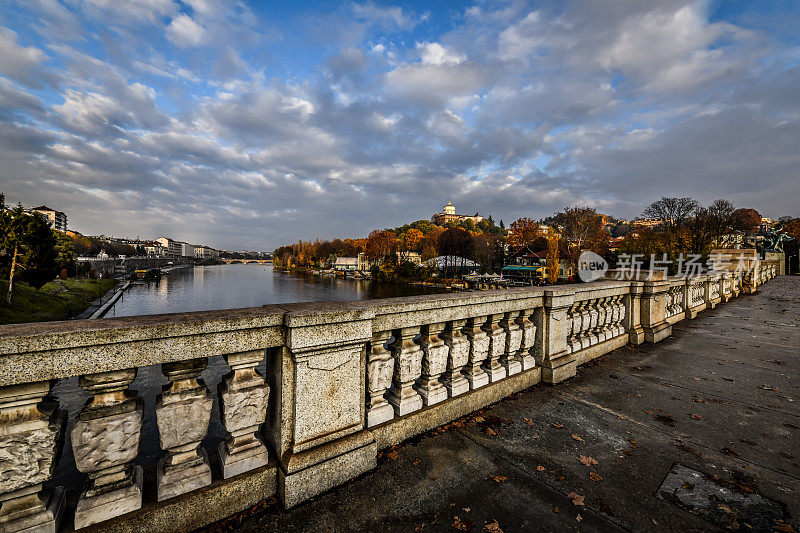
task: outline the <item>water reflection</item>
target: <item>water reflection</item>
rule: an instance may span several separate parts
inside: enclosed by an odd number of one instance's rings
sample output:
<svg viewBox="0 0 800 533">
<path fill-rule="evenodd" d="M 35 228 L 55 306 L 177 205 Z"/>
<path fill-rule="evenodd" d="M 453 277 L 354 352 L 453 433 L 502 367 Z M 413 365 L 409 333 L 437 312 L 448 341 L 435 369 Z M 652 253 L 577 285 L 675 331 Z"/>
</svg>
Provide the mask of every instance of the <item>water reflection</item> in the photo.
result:
<svg viewBox="0 0 800 533">
<path fill-rule="evenodd" d="M 174 271 L 157 282 L 132 286 L 106 316 L 127 316 L 261 306 L 269 304 L 334 300 L 341 301 L 380 298 L 432 293 L 436 291 L 428 287 L 395 285 L 365 280 L 353 280 L 306 274 L 287 273 L 274 270 L 271 265 L 236 264 L 228 265 L 190 267 Z"/>
</svg>

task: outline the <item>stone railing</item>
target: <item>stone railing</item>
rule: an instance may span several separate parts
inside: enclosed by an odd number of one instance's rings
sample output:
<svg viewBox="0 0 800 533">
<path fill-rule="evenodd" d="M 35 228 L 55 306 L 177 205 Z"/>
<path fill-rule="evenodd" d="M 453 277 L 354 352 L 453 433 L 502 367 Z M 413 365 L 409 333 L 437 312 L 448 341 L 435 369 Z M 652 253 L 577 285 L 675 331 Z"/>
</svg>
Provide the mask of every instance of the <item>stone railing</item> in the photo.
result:
<svg viewBox="0 0 800 533">
<path fill-rule="evenodd" d="M 683 318 L 685 314 L 685 308 L 686 282 L 685 278 L 679 277 L 670 280 L 669 289 L 666 294 L 666 313 L 665 317 L 671 324 Z"/>
<path fill-rule="evenodd" d="M 378 450 L 412 437 L 540 382 L 557 383 L 575 375 L 577 366 L 629 343 L 657 342 L 670 335 L 673 323 L 738 294 L 742 277 L 727 274 L 653 281 L 604 281 L 576 285 L 437 295 L 360 302 L 299 304 L 235 310 L 0 327 L 0 531 L 57 531 L 60 526 L 115 531 L 191 531 L 275 496 L 288 508 L 375 468 Z M 70 407 L 58 392 L 71 383 L 84 407 Z M 776 265 L 764 264 L 751 285 L 775 276 Z M 157 397 L 143 386 L 145 374 L 163 388 Z"/>
</svg>

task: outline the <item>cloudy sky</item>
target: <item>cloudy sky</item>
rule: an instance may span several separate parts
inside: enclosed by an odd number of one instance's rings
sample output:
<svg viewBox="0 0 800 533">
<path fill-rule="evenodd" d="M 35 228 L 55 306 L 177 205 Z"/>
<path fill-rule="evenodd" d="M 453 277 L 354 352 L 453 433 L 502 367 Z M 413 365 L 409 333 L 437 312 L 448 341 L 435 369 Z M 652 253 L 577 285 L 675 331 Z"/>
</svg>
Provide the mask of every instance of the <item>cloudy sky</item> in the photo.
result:
<svg viewBox="0 0 800 533">
<path fill-rule="evenodd" d="M 266 249 L 300 239 L 364 236 L 370 230 L 429 217 L 451 199 L 459 212 L 489 214 L 507 223 L 521 216 L 544 217 L 570 204 L 589 204 L 604 212 L 630 219 L 660 195 L 692 196 L 706 203 L 720 196 L 773 217 L 800 212 L 800 3 L 740 1 L 701 2 L 576 0 L 545 2 L 307 2 L 254 2 L 203 0 L 0 0 L 0 189 L 11 203 L 46 204 L 68 213 L 70 227 L 84 233 L 150 237 L 164 236 L 231 249 Z"/>
</svg>

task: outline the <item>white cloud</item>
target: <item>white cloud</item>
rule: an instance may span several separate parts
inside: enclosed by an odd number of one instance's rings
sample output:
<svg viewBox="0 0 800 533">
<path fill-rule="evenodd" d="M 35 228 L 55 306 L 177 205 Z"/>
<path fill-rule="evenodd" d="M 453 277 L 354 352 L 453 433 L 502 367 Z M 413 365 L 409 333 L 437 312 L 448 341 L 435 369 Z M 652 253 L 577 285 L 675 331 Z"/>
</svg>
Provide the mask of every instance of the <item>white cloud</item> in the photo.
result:
<svg viewBox="0 0 800 533">
<path fill-rule="evenodd" d="M 422 43 L 417 43 L 416 47 L 420 52 L 420 56 L 423 64 L 432 65 L 456 65 L 466 60 L 466 56 L 446 48 L 439 43 L 435 42 L 424 42 Z"/>
<path fill-rule="evenodd" d="M 203 44 L 205 37 L 205 32 L 204 28 L 187 15 L 183 13 L 174 17 L 166 29 L 166 34 L 168 39 L 180 47 L 195 47 Z"/>
<path fill-rule="evenodd" d="M 0 73 L 30 86 L 40 86 L 49 76 L 43 74 L 40 67 L 47 59 L 46 54 L 40 49 L 34 46 L 22 46 L 17 43 L 17 35 L 14 31 L 0 26 Z"/>
</svg>

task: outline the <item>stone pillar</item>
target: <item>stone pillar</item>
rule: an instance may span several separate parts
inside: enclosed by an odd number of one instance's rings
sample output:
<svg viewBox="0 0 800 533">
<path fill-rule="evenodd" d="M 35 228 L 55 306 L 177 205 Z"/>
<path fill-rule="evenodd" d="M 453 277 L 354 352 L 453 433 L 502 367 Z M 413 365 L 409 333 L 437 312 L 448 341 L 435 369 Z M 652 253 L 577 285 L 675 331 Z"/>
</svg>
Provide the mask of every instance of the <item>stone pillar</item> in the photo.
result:
<svg viewBox="0 0 800 533">
<path fill-rule="evenodd" d="M 50 479 L 54 469 L 60 445 L 64 420 L 63 414 L 57 410 L 57 404 L 48 398 L 50 382 L 38 382 L 0 387 L 0 531 L 9 533 L 24 532 L 46 532 L 55 533 L 58 529 L 64 505 L 64 490 L 60 487 L 50 490 L 42 490 L 42 484 Z"/>
<path fill-rule="evenodd" d="M 713 281 L 711 275 L 705 275 L 703 283 L 704 287 L 703 296 L 703 300 L 706 305 L 706 309 L 710 309 L 716 306 L 713 301 L 712 288 Z"/>
<path fill-rule="evenodd" d="M 207 433 L 213 401 L 208 390 L 198 377 L 208 364 L 205 358 L 190 360 L 162 364 L 162 371 L 171 383 L 165 387 L 158 399 L 155 410 L 161 448 L 167 451 L 167 456 L 159 461 L 157 472 L 157 496 L 160 501 L 201 488 L 210 484 L 212 480 L 211 472 L 205 450 L 199 445 Z"/>
<path fill-rule="evenodd" d="M 229 478 L 247 471 L 267 465 L 268 461 L 268 452 L 259 435 L 259 428 L 266 418 L 270 388 L 255 367 L 265 359 L 263 349 L 224 355 L 225 359 L 232 370 L 218 387 L 222 424 L 231 435 L 219 445 L 219 454 L 224 478 Z"/>
<path fill-rule="evenodd" d="M 135 392 L 127 389 L 136 377 L 136 368 L 79 376 L 79 385 L 85 390 L 94 394 L 79 414 L 71 433 L 72 448 L 78 470 L 89 475 L 90 481 L 80 497 L 75 513 L 75 530 L 139 509 L 142 502 L 142 467 L 131 464 L 138 454 L 143 408 L 143 403 Z"/>
<path fill-rule="evenodd" d="M 516 320 L 519 316 L 521 312 L 507 312 L 499 323 L 499 325 L 505 333 L 505 343 L 504 352 L 500 360 L 508 376 L 513 375 L 522 371 L 522 359 L 519 354 L 522 341 L 523 330 Z"/>
<path fill-rule="evenodd" d="M 371 348 L 367 365 L 367 402 L 366 406 L 367 418 L 367 427 L 371 427 L 390 420 L 394 417 L 394 409 L 386 398 L 388 390 L 392 383 L 394 360 L 390 351 L 385 348 L 392 336 L 390 331 L 373 332 L 370 344 Z"/>
<path fill-rule="evenodd" d="M 517 316 L 515 320 L 521 331 L 520 349 L 517 353 L 517 358 L 521 363 L 523 372 L 536 367 L 536 361 L 533 352 L 536 339 L 536 326 L 533 321 L 534 315 L 532 311 L 523 309 Z"/>
<path fill-rule="evenodd" d="M 489 352 L 490 340 L 487 334 L 481 327 L 486 318 L 485 316 L 469 318 L 465 328 L 466 336 L 470 343 L 468 363 L 466 368 L 465 375 L 470 385 L 470 389 L 474 390 L 489 383 L 489 377 L 482 367 L 483 362 L 487 359 Z"/>
<path fill-rule="evenodd" d="M 603 308 L 607 298 L 594 298 L 588 302 L 589 320 L 589 327 L 587 337 L 589 341 L 589 345 L 592 346 L 602 341 L 602 320 Z"/>
<path fill-rule="evenodd" d="M 738 297 L 742 290 L 742 277 L 740 273 L 735 273 L 735 271 L 732 275 L 732 297 Z"/>
<path fill-rule="evenodd" d="M 670 287 L 670 280 L 661 280 L 657 281 L 644 281 L 641 299 L 641 324 L 644 331 L 644 340 L 649 343 L 657 343 L 670 335 L 672 326 L 666 320 L 666 315 L 667 293 Z"/>
<path fill-rule="evenodd" d="M 542 380 L 546 383 L 555 384 L 572 377 L 576 374 L 577 363 L 573 355 L 568 351 L 567 346 L 568 327 L 567 312 L 574 302 L 574 293 L 566 289 L 557 289 L 545 289 L 544 296 L 544 307 L 536 313 L 538 318 L 537 327 L 536 357 L 542 368 Z"/>
<path fill-rule="evenodd" d="M 421 397 L 414 387 L 422 372 L 422 359 L 424 354 L 421 348 L 413 339 L 419 333 L 420 327 L 407 327 L 394 331 L 395 340 L 391 347 L 395 365 L 392 387 L 389 392 L 388 399 L 395 409 L 396 416 L 402 416 L 422 408 L 423 402 Z"/>
<path fill-rule="evenodd" d="M 730 273 L 725 272 L 720 275 L 720 294 L 721 302 L 724 303 L 730 300 L 732 296 L 731 277 Z"/>
<path fill-rule="evenodd" d="M 571 353 L 579 351 L 581 348 L 581 342 L 580 338 L 581 334 L 581 318 L 580 307 L 583 302 L 573 302 L 571 306 L 568 308 L 566 317 L 567 345 L 567 351 Z"/>
<path fill-rule="evenodd" d="M 625 300 L 626 316 L 623 322 L 629 334 L 629 340 L 631 344 L 638 345 L 643 343 L 645 339 L 644 330 L 641 324 L 641 302 L 644 282 L 632 281 L 630 284 L 630 291 Z"/>
<path fill-rule="evenodd" d="M 271 409 L 268 433 L 277 453 L 278 469 L 278 495 L 287 509 L 377 467 L 377 446 L 371 432 L 365 429 L 366 415 L 366 365 L 367 343 L 372 340 L 374 311 L 368 308 L 334 303 L 316 302 L 305 307 L 299 306 L 285 314 L 286 347 L 270 355 L 268 365 L 271 379 L 277 389 L 274 395 L 276 403 Z M 409 341 L 410 331 L 399 342 Z"/>
<path fill-rule="evenodd" d="M 456 396 L 470 390 L 470 386 L 462 371 L 469 361 L 470 349 L 470 341 L 463 335 L 462 330 L 466 324 L 466 320 L 455 320 L 448 322 L 443 335 L 445 344 L 449 347 L 447 367 L 444 375 L 442 381 L 449 394 L 450 397 Z"/>
<path fill-rule="evenodd" d="M 624 295 L 618 295 L 616 298 L 615 327 L 614 336 L 622 335 L 626 333 L 626 322 L 628 315 L 628 307 L 626 301 L 628 294 Z"/>
<path fill-rule="evenodd" d="M 417 389 L 423 401 L 424 406 L 433 405 L 447 399 L 447 390 L 439 379 L 447 369 L 448 356 L 449 348 L 440 336 L 445 326 L 443 322 L 422 326 L 421 340 L 420 344 L 423 354 L 421 376 Z"/>
<path fill-rule="evenodd" d="M 507 377 L 506 370 L 500 363 L 500 357 L 504 354 L 506 335 L 504 330 L 500 327 L 499 322 L 503 317 L 503 313 L 494 315 L 489 315 L 483 327 L 489 339 L 489 347 L 488 356 L 483 367 L 492 383 Z"/>
</svg>

